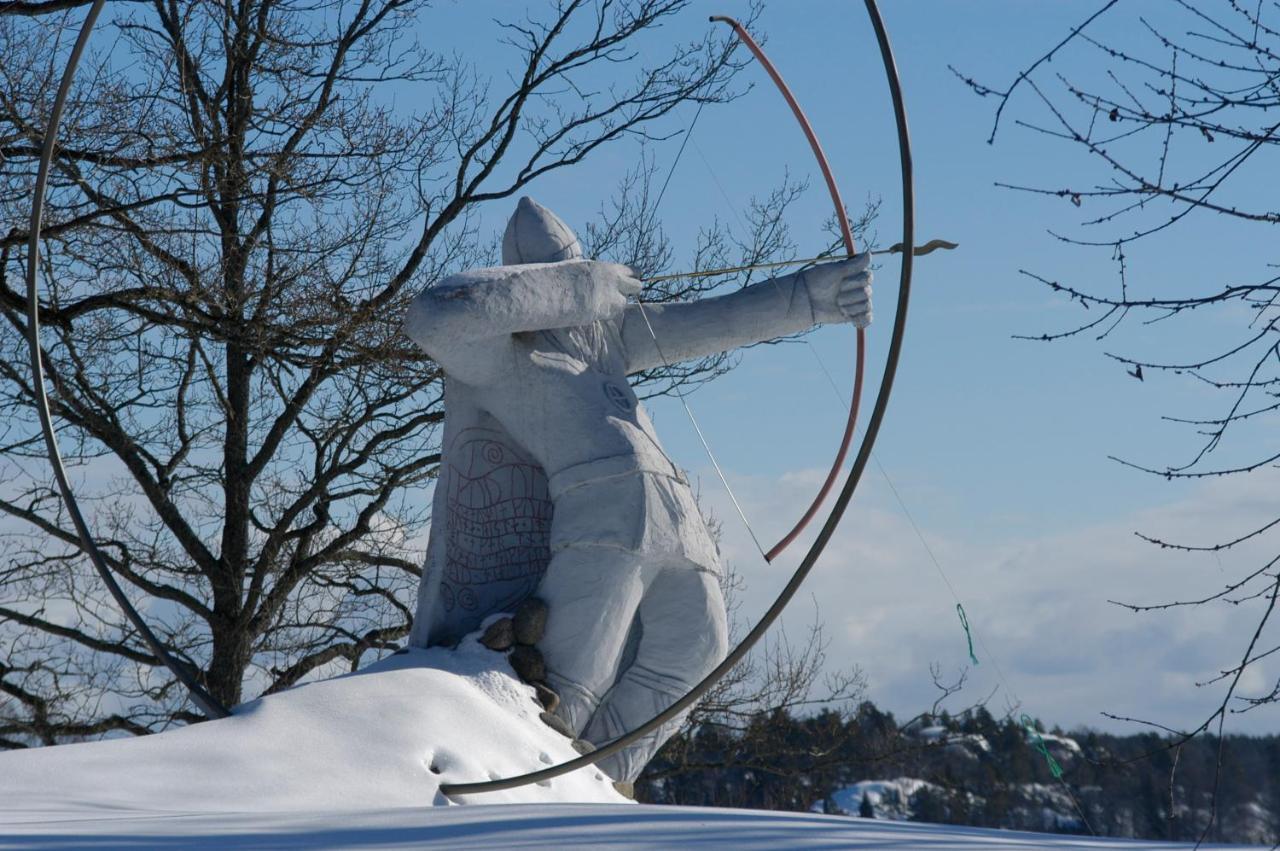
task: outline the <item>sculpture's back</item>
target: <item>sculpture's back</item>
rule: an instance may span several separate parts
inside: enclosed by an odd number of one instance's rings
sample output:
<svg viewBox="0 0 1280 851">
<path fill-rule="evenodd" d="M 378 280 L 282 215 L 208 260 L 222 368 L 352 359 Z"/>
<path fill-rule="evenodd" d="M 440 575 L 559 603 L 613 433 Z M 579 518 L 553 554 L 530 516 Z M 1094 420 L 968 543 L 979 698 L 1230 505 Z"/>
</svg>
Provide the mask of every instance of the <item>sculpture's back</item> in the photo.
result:
<svg viewBox="0 0 1280 851">
<path fill-rule="evenodd" d="M 431 533 L 411 643 L 420 646 L 451 644 L 475 629 L 491 614 L 510 611 L 535 592 L 550 559 L 549 542 L 552 512 L 545 473 L 492 416 L 473 404 L 466 386 L 455 382 L 446 385 L 446 410 L 442 458 L 433 502 Z"/>
</svg>

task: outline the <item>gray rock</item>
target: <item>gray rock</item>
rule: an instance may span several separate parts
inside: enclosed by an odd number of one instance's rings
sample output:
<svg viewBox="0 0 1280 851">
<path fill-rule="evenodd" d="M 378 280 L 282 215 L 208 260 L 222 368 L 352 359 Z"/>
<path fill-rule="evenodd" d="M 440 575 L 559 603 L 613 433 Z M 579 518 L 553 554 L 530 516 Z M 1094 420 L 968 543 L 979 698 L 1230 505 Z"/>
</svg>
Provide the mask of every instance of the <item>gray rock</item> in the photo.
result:
<svg viewBox="0 0 1280 851">
<path fill-rule="evenodd" d="M 539 718 L 552 729 L 570 739 L 576 740 L 575 733 L 564 720 L 557 715 L 545 711 L 539 714 Z"/>
<path fill-rule="evenodd" d="M 547 671 L 544 659 L 540 651 L 533 647 L 517 645 L 508 656 L 509 663 L 517 675 L 524 681 L 528 683 L 536 683 L 545 680 Z"/>
<path fill-rule="evenodd" d="M 575 751 L 581 755 L 586 755 L 593 752 L 597 749 L 591 742 L 581 739 L 574 739 L 571 745 Z"/>
<path fill-rule="evenodd" d="M 547 604 L 537 597 L 525 599 L 516 609 L 513 621 L 515 643 L 526 645 L 536 645 L 541 639 L 545 631 L 549 610 Z"/>
<path fill-rule="evenodd" d="M 635 800 L 634 786 L 632 782 L 626 781 L 614 781 L 612 785 L 617 792 L 628 799 Z"/>
<path fill-rule="evenodd" d="M 535 682 L 533 685 L 537 699 L 540 704 L 546 711 L 554 713 L 560 702 L 559 695 L 553 690 L 545 684 L 540 682 Z"/>
<path fill-rule="evenodd" d="M 511 617 L 504 617 L 490 624 L 480 638 L 482 644 L 492 650 L 501 652 L 509 649 L 515 644 L 515 635 L 513 621 Z"/>
</svg>

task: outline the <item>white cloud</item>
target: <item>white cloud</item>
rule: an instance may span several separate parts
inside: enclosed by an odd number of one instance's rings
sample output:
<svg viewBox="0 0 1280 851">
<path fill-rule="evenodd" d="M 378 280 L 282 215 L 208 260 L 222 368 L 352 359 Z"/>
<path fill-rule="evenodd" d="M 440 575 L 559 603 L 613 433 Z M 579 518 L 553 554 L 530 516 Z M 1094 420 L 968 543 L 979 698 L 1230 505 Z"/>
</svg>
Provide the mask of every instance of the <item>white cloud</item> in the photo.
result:
<svg viewBox="0 0 1280 851">
<path fill-rule="evenodd" d="M 1145 718 L 1175 727 L 1198 724 L 1221 701 L 1219 689 L 1194 686 L 1238 660 L 1257 623 L 1261 604 L 1211 606 L 1138 614 L 1108 603 L 1107 599 L 1150 603 L 1204 596 L 1261 565 L 1268 558 L 1267 539 L 1223 553 L 1180 554 L 1138 540 L 1135 530 L 1187 544 L 1210 544 L 1234 537 L 1275 517 L 1274 495 L 1280 476 L 1261 474 L 1207 482 L 1179 501 L 1134 511 L 1131 515 L 1038 537 L 996 540 L 923 533 L 964 604 L 970 622 L 983 643 L 964 696 L 973 701 L 997 686 L 997 664 L 1028 712 L 1052 724 L 1134 731 L 1102 717 L 1101 712 Z M 935 698 L 928 665 L 935 660 L 951 672 L 969 663 L 965 638 L 950 592 L 873 465 L 846 517 L 785 620 L 794 635 L 814 611 L 799 599 L 809 594 L 816 601 L 832 642 L 830 656 L 835 664 L 857 663 L 869 674 L 873 701 L 900 714 L 921 711 Z M 747 581 L 743 613 L 752 623 L 781 587 L 812 539 L 812 531 L 773 566 L 765 565 L 721 488 L 707 485 L 702 499 L 724 522 L 723 552 Z M 730 476 L 736 494 L 767 547 L 816 492 L 821 472 L 772 477 Z M 1280 711 L 1270 706 L 1228 719 L 1228 730 L 1274 732 L 1280 727 Z M 1259 665 L 1241 684 L 1246 695 L 1268 690 L 1280 674 L 1280 664 Z M 1280 622 L 1270 628 L 1263 650 L 1280 642 Z M 1004 691 L 993 700 L 993 710 L 1005 708 Z M 909 506 L 913 497 L 898 484 Z"/>
</svg>

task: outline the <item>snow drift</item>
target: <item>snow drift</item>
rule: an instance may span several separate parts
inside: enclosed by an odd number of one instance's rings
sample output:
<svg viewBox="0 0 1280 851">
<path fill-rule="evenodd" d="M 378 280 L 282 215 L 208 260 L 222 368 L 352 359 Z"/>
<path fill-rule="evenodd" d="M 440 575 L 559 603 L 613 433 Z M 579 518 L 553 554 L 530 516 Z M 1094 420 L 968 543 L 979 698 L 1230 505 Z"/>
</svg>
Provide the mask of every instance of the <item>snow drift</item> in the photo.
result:
<svg viewBox="0 0 1280 851">
<path fill-rule="evenodd" d="M 12 813 L 59 815 L 105 811 L 202 812 L 265 812 L 431 806 L 452 803 L 551 802 L 624 802 L 606 775 L 591 767 L 536 785 L 450 801 L 437 791 L 442 783 L 474 781 L 518 774 L 577 757 L 568 739 L 541 723 L 533 689 L 514 678 L 503 657 L 468 639 L 455 652 L 439 649 L 405 651 L 353 674 L 298 687 L 238 706 L 231 717 L 141 738 L 119 739 L 0 754 L 0 824 Z"/>
</svg>

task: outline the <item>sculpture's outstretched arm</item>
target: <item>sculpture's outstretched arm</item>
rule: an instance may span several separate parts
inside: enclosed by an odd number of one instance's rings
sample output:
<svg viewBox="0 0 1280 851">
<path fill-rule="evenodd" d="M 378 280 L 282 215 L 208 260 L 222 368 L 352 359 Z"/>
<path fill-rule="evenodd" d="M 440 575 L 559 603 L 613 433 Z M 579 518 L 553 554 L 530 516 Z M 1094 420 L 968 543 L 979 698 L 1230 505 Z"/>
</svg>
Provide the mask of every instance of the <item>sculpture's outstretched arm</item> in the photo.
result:
<svg viewBox="0 0 1280 851">
<path fill-rule="evenodd" d="M 826 264 L 752 285 L 730 294 L 687 303 L 629 305 L 624 315 L 622 334 L 629 374 L 707 356 L 744 346 L 799 333 L 821 324 L 852 321 L 865 326 L 870 320 L 870 275 L 865 254 L 854 259 Z"/>
<path fill-rule="evenodd" d="M 420 294 L 409 307 L 404 323 L 404 332 L 448 371 L 467 381 L 466 374 L 494 362 L 506 349 L 506 342 L 514 333 L 582 325 L 620 315 L 626 303 L 626 295 L 638 291 L 641 286 L 626 267 L 610 263 L 577 260 L 554 263 L 510 266 L 473 270 L 452 276 Z"/>
</svg>

